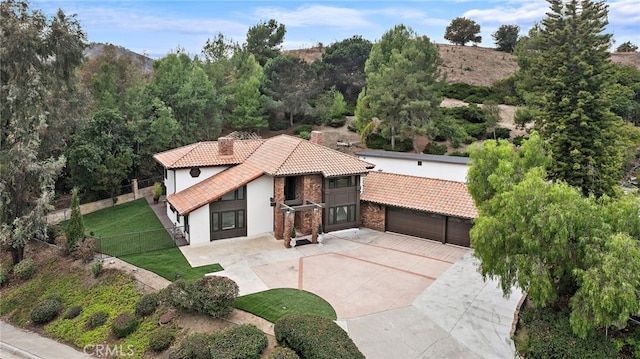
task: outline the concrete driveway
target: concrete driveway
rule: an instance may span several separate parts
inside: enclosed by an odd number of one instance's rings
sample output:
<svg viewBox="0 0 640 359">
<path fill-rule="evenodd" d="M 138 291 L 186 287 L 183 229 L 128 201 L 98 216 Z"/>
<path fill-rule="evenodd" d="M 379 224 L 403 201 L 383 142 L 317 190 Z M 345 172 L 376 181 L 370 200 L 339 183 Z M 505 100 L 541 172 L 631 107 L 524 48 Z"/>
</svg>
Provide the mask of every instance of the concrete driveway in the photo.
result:
<svg viewBox="0 0 640 359">
<path fill-rule="evenodd" d="M 523 294 L 515 289 L 509 299 L 503 298 L 496 281 L 483 282 L 476 270 L 477 263 L 469 249 L 392 233 L 384 233 L 367 229 L 338 231 L 327 235 L 321 245 L 305 245 L 289 249 L 283 248 L 283 242 L 267 236 L 221 240 L 206 245 L 180 247 L 183 253 L 192 266 L 220 263 L 226 270 L 214 274 L 230 277 L 239 284 L 240 296 L 272 288 L 299 288 L 315 293 L 330 302 L 336 311 L 339 324 L 345 329 L 367 358 L 514 358 L 514 346 L 510 336 L 514 310 Z"/>
</svg>

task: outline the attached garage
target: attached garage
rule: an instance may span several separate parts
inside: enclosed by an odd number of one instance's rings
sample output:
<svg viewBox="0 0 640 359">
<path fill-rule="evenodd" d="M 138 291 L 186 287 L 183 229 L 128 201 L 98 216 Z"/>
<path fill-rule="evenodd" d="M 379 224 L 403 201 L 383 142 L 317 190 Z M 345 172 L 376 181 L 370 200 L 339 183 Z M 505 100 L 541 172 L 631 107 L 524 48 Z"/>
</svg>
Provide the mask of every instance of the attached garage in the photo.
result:
<svg viewBox="0 0 640 359">
<path fill-rule="evenodd" d="M 361 201 L 369 204 L 363 206 L 362 220 L 363 226 L 369 224 L 373 229 L 389 231 L 466 247 L 470 247 L 470 239 L 469 232 L 473 225 L 472 220 L 477 217 L 477 209 L 468 191 L 465 183 L 452 181 L 387 173 L 381 172 L 370 172 L 363 181 L 363 191 L 361 195 Z"/>
</svg>

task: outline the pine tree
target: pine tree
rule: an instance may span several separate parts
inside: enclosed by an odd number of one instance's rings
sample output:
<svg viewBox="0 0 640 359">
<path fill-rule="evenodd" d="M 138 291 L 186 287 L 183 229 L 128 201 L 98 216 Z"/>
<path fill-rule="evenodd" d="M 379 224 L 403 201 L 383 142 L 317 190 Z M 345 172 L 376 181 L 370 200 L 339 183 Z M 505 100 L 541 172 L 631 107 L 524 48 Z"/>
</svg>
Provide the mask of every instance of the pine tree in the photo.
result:
<svg viewBox="0 0 640 359">
<path fill-rule="evenodd" d="M 80 209 L 80 204 L 78 192 L 78 188 L 74 188 L 72 192 L 71 211 L 71 215 L 65 231 L 66 236 L 67 240 L 67 246 L 69 254 L 75 250 L 75 244 L 84 239 L 85 227 L 84 228 L 83 218 Z"/>
</svg>

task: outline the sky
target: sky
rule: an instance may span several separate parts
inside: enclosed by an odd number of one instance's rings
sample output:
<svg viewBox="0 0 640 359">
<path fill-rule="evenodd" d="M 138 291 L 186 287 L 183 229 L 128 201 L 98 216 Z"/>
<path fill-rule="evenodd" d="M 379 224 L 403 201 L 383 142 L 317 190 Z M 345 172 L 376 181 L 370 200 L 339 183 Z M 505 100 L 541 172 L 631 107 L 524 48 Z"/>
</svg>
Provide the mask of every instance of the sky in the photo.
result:
<svg viewBox="0 0 640 359">
<path fill-rule="evenodd" d="M 444 1 L 438 0 L 390 1 L 371 0 L 313 1 L 229 1 L 207 0 L 159 1 L 143 0 L 107 1 L 77 0 L 73 1 L 53 0 L 32 0 L 30 7 L 41 10 L 46 14 L 53 14 L 60 8 L 68 15 L 76 14 L 89 42 L 111 43 L 154 58 L 160 58 L 180 48 L 193 56 L 200 54 L 206 41 L 219 33 L 240 43 L 245 42 L 247 30 L 262 21 L 274 19 L 285 26 L 287 30 L 282 48 L 286 50 L 310 47 L 321 43 L 327 45 L 357 35 L 374 42 L 380 39 L 384 33 L 398 24 L 409 26 L 418 34 L 427 36 L 435 43 L 449 43 L 444 38 L 445 27 L 456 17 L 466 17 L 481 25 L 482 47 L 495 47 L 491 34 L 501 25 L 519 24 L 522 36 L 536 23 L 542 20 L 549 8 L 548 3 L 543 0 L 491 0 L 485 1 L 463 0 Z M 640 0 L 612 0 L 606 1 L 609 6 L 609 24 L 605 32 L 613 34 L 616 46 L 628 41 L 640 46 Z"/>
</svg>

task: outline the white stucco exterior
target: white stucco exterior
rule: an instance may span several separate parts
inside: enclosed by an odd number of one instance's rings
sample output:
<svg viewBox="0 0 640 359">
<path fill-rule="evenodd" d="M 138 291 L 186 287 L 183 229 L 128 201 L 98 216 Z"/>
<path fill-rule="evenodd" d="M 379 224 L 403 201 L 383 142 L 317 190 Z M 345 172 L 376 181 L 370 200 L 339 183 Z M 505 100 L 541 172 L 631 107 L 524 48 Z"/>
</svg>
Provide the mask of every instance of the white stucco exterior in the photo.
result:
<svg viewBox="0 0 640 359">
<path fill-rule="evenodd" d="M 467 163 L 455 163 L 466 161 L 459 158 L 452 158 L 450 162 L 441 157 L 451 157 L 449 156 L 424 156 L 419 154 L 400 156 L 401 154 L 394 154 L 389 157 L 385 157 L 368 154 L 366 152 L 358 154 L 359 158 L 376 165 L 373 171 L 379 171 L 407 175 L 446 180 L 461 182 L 466 182 L 466 179 L 469 167 Z"/>
<path fill-rule="evenodd" d="M 274 215 L 274 207 L 271 207 L 270 200 L 274 195 L 274 178 L 265 175 L 247 184 L 247 236 L 250 236 L 273 231 Z"/>
<path fill-rule="evenodd" d="M 189 233 L 188 237 L 190 245 L 206 244 L 210 242 L 210 227 L 209 204 L 199 208 L 189 214 Z"/>
<path fill-rule="evenodd" d="M 174 171 L 175 175 L 175 186 L 171 193 L 175 193 L 179 192 L 200 182 L 208 178 L 229 168 L 229 166 L 217 166 L 215 167 L 206 167 L 200 168 L 201 174 L 197 177 L 191 177 L 189 168 L 183 169 L 178 169 Z M 169 188 L 167 191 L 169 192 Z"/>
</svg>

